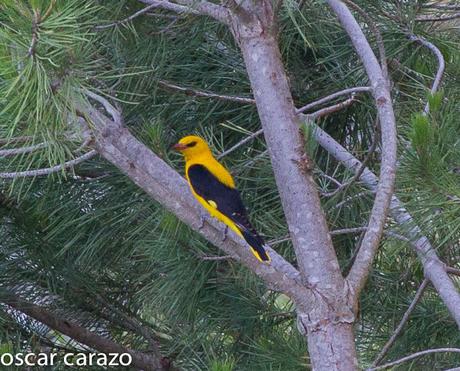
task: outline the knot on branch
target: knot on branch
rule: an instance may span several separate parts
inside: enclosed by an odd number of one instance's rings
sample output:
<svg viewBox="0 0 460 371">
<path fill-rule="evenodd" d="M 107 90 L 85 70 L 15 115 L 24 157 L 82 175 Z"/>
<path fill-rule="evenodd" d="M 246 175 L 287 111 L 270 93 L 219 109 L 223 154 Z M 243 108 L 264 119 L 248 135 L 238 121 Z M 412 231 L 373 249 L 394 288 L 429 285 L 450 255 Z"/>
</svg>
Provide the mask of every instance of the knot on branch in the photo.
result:
<svg viewBox="0 0 460 371">
<path fill-rule="evenodd" d="M 332 326 L 336 325 L 345 324 L 349 325 L 353 324 L 355 320 L 355 316 L 350 309 L 343 311 L 329 312 L 325 314 L 327 315 L 317 318 L 313 318 L 313 316 L 308 313 L 298 313 L 297 318 L 297 327 L 300 333 L 305 336 L 305 335 L 320 331 L 325 331 L 328 326 Z"/>
</svg>

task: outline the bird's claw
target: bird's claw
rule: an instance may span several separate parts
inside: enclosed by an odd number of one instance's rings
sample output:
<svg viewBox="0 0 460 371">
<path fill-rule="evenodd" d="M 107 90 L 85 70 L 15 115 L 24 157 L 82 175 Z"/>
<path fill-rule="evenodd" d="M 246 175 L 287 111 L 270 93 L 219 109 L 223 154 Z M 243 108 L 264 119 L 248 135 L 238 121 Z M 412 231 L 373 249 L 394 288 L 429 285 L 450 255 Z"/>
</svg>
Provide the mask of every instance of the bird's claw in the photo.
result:
<svg viewBox="0 0 460 371">
<path fill-rule="evenodd" d="M 206 215 L 202 214 L 200 216 L 200 220 L 201 224 L 198 226 L 198 230 L 200 230 L 204 228 L 205 222 L 207 218 L 206 219 Z"/>
<path fill-rule="evenodd" d="M 225 227 L 223 231 L 222 240 L 222 242 L 226 240 L 227 237 L 228 227 L 226 224 Z"/>
</svg>

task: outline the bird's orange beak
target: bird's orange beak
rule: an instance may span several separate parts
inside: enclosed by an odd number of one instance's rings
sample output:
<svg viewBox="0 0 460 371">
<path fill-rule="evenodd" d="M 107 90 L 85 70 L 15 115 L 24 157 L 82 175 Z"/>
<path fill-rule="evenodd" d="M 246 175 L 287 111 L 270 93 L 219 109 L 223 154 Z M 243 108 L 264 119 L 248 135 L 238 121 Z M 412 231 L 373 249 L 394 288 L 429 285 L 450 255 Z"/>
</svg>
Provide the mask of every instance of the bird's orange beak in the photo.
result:
<svg viewBox="0 0 460 371">
<path fill-rule="evenodd" d="M 180 143 L 177 143 L 173 145 L 172 144 L 171 149 L 178 151 L 182 151 L 186 149 L 188 147 L 184 144 Z"/>
</svg>

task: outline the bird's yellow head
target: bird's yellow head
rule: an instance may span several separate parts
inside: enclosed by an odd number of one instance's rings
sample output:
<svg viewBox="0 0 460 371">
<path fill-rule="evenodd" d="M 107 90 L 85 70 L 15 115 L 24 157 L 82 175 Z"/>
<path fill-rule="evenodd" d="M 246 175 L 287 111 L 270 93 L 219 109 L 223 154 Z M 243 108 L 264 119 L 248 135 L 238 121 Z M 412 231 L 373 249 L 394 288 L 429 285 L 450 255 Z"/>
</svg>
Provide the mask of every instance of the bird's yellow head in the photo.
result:
<svg viewBox="0 0 460 371">
<path fill-rule="evenodd" d="M 178 143 L 172 146 L 173 149 L 178 151 L 182 153 L 186 158 L 190 158 L 198 156 L 206 153 L 210 153 L 209 147 L 205 140 L 200 137 L 196 136 L 187 136 L 180 139 Z"/>
</svg>

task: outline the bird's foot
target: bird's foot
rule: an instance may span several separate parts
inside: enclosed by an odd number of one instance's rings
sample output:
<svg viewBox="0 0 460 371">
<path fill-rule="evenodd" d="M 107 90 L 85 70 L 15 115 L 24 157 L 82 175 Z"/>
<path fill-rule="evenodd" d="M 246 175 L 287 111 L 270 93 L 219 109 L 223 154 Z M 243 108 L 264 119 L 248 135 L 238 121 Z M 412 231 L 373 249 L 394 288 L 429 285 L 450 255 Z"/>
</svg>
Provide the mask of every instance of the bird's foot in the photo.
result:
<svg viewBox="0 0 460 371">
<path fill-rule="evenodd" d="M 222 237 L 222 241 L 225 241 L 227 237 L 228 227 L 226 224 L 225 227 L 223 231 Z"/>
<path fill-rule="evenodd" d="M 204 229 L 203 228 L 207 219 L 207 216 L 205 214 L 201 214 L 200 216 L 200 220 L 201 224 L 198 226 L 198 230 Z"/>
</svg>

